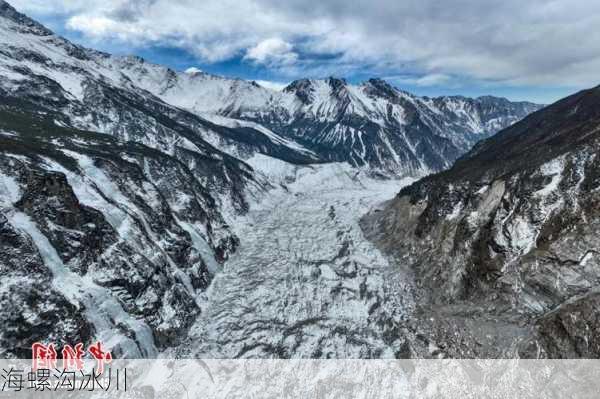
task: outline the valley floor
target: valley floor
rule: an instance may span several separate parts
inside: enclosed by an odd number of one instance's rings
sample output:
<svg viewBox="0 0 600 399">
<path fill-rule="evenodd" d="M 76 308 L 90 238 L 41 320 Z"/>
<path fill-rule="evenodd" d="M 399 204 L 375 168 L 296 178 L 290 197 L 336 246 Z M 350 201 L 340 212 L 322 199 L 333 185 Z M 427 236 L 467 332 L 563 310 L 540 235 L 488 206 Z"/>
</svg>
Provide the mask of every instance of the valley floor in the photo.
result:
<svg viewBox="0 0 600 399">
<path fill-rule="evenodd" d="M 410 179 L 391 181 L 375 180 L 341 163 L 298 168 L 283 164 L 263 165 L 263 158 L 255 158 L 249 162 L 258 169 L 275 170 L 279 175 L 270 177 L 289 183 L 270 191 L 252 206 L 248 214 L 235 220 L 234 228 L 241 241 L 241 246 L 215 278 L 204 299 L 202 313 L 191 330 L 189 339 L 178 355 L 208 358 L 286 357 L 394 357 L 406 349 L 404 326 L 414 304 L 409 278 L 393 269 L 380 252 L 364 238 L 357 221 L 361 216 L 384 201 L 392 198 Z"/>
</svg>

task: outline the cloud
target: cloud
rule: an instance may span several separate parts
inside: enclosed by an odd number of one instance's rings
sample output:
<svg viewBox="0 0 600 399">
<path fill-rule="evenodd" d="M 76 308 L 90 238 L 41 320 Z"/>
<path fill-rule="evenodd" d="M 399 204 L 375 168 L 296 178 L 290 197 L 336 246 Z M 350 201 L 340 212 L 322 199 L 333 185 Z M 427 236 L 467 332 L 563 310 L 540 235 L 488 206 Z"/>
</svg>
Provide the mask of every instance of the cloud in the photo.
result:
<svg viewBox="0 0 600 399">
<path fill-rule="evenodd" d="M 600 83 L 600 2 L 593 0 L 449 0 L 442 3 L 436 0 L 327 0 L 202 0 L 142 0 L 133 2 L 124 0 L 15 0 L 14 5 L 26 11 L 38 13 L 61 13 L 66 15 L 68 27 L 94 40 L 117 39 L 129 44 L 170 46 L 184 49 L 198 58 L 199 62 L 210 63 L 242 58 L 254 65 L 268 67 L 282 79 L 301 76 L 321 76 L 359 73 L 383 76 L 417 76 L 414 85 L 429 86 L 443 84 L 444 76 L 456 77 L 463 81 L 491 82 L 496 85 L 589 86 Z"/>
<path fill-rule="evenodd" d="M 243 59 L 253 61 L 257 63 L 269 65 L 290 65 L 295 63 L 298 58 L 298 54 L 293 51 L 293 46 L 279 38 L 270 38 L 260 42 L 255 46 L 248 49 Z"/>
<path fill-rule="evenodd" d="M 272 81 L 260 80 L 256 80 L 255 82 L 259 84 L 259 85 L 272 90 L 279 91 L 283 90 L 290 83 L 285 83 Z"/>
<path fill-rule="evenodd" d="M 185 73 L 193 75 L 194 74 L 202 73 L 202 70 L 196 67 L 189 67 L 184 71 Z"/>
<path fill-rule="evenodd" d="M 424 76 L 414 77 L 399 76 L 397 77 L 388 77 L 389 80 L 405 84 L 422 87 L 445 86 L 451 85 L 452 79 L 450 76 L 443 74 L 429 74 Z"/>
</svg>

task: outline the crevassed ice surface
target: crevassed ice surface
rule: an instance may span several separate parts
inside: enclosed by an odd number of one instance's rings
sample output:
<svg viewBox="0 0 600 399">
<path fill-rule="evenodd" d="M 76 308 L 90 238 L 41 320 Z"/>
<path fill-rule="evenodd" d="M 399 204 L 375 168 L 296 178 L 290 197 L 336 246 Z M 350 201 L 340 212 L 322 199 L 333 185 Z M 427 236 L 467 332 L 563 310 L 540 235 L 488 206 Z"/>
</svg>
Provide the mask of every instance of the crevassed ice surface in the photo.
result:
<svg viewBox="0 0 600 399">
<path fill-rule="evenodd" d="M 411 180 L 384 181 L 372 179 L 342 163 L 299 168 L 284 163 L 264 165 L 259 158 L 249 161 L 256 169 L 267 168 L 272 176 L 277 167 L 282 181 L 293 181 L 270 192 L 252 207 L 248 214 L 235 220 L 235 230 L 241 240 L 241 246 L 216 277 L 206 294 L 201 315 L 191 330 L 186 355 L 207 358 L 272 357 L 393 357 L 402 347 L 400 330 L 413 305 L 410 280 L 394 269 L 375 247 L 364 239 L 358 223 L 360 216 L 391 197 Z"/>
</svg>

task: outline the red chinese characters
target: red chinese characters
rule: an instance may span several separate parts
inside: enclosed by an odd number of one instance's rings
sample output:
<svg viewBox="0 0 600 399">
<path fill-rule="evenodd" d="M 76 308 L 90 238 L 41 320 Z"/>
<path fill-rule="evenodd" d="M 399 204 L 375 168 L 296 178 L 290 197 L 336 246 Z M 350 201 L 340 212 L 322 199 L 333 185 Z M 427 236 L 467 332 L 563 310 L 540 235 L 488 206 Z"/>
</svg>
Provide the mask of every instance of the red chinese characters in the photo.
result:
<svg viewBox="0 0 600 399">
<path fill-rule="evenodd" d="M 65 345 L 62 350 L 63 362 L 63 367 L 68 370 L 81 370 L 83 367 L 83 358 L 84 352 L 82 343 L 77 343 L 74 348 L 69 345 Z"/>
<path fill-rule="evenodd" d="M 97 362 L 96 370 L 99 374 L 103 373 L 104 369 L 104 363 L 109 364 L 112 360 L 112 354 L 109 352 L 102 351 L 102 347 L 100 341 L 89 347 L 88 351 Z"/>
<path fill-rule="evenodd" d="M 32 345 L 32 370 L 47 369 L 55 369 L 57 365 L 57 351 L 53 343 L 47 345 L 37 342 Z M 86 353 L 83 349 L 84 347 L 82 343 L 78 343 L 74 347 L 70 345 L 65 345 L 62 350 L 62 355 L 63 369 L 68 370 L 82 370 L 84 367 L 84 357 Z M 96 342 L 88 347 L 87 352 L 96 362 L 95 372 L 101 375 L 104 371 L 105 365 L 112 362 L 112 353 L 103 349 L 101 342 Z"/>
<path fill-rule="evenodd" d="M 37 342 L 32 345 L 32 370 L 43 369 L 50 369 L 56 367 L 57 358 L 57 354 L 54 344 L 45 345 L 41 343 Z"/>
</svg>

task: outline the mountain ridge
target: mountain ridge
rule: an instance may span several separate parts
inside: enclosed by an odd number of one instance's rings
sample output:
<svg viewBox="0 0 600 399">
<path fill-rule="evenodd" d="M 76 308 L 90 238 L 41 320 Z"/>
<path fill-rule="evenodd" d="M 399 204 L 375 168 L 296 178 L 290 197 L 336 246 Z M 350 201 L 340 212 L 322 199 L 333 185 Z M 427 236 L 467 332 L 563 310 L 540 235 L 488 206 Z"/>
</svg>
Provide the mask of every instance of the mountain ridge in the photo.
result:
<svg viewBox="0 0 600 399">
<path fill-rule="evenodd" d="M 594 358 L 599 356 L 597 298 L 600 265 L 599 216 L 600 170 L 598 160 L 600 144 L 600 88 L 592 88 L 572 95 L 530 115 L 514 125 L 483 141 L 446 171 L 429 176 L 404 188 L 380 210 L 363 217 L 362 226 L 367 236 L 399 263 L 414 271 L 421 293 L 421 316 L 416 323 L 423 323 L 426 338 L 449 357 L 495 357 Z"/>
</svg>

